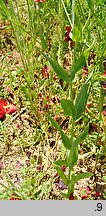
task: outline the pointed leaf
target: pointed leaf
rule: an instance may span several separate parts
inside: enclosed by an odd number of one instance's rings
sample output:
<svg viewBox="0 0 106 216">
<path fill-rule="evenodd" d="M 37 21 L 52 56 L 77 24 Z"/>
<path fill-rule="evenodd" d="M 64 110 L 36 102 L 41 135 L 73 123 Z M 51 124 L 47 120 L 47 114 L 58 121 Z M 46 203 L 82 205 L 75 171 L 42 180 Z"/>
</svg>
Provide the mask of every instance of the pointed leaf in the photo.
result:
<svg viewBox="0 0 106 216">
<path fill-rule="evenodd" d="M 65 115 L 68 116 L 66 115 L 74 117 L 76 113 L 76 112 L 73 102 L 70 100 L 62 99 L 61 102 L 62 107 L 64 110 L 64 115 Z"/>
<path fill-rule="evenodd" d="M 81 32 L 78 27 L 79 26 L 74 26 L 73 31 L 73 35 L 72 39 L 73 41 L 77 41 L 77 42 L 82 40 L 82 37 Z"/>
<path fill-rule="evenodd" d="M 63 143 L 65 148 L 68 149 L 72 148 L 71 147 L 71 143 L 69 137 L 68 139 L 68 135 L 67 137 L 66 134 L 61 130 L 60 132 L 62 140 Z"/>
<path fill-rule="evenodd" d="M 88 5 L 91 10 L 94 11 L 94 0 L 87 0 Z"/>
<path fill-rule="evenodd" d="M 59 77 L 60 78 L 67 82 L 69 82 L 70 81 L 69 74 L 66 70 L 59 65 L 56 60 L 54 60 L 46 55 L 44 54 L 43 54 L 45 58 L 49 61 L 53 68 L 56 73 Z"/>
<path fill-rule="evenodd" d="M 88 133 L 89 128 L 89 124 L 88 126 L 86 126 L 85 130 L 80 134 L 78 138 L 74 141 L 70 150 L 69 157 L 68 155 L 67 160 L 68 166 L 70 166 L 70 169 L 71 171 L 76 164 L 78 160 L 78 144 L 83 141 L 86 137 Z"/>
<path fill-rule="evenodd" d="M 84 130 L 74 142 L 74 145 L 76 145 L 80 143 L 84 140 L 85 140 L 85 139 L 88 134 L 89 129 L 89 125 L 87 125 Z"/>
<path fill-rule="evenodd" d="M 86 59 L 84 53 L 82 53 L 78 59 L 74 62 L 72 66 L 71 71 L 70 77 L 71 81 L 74 79 L 75 75 L 75 73 L 79 71 L 86 63 Z"/>
<path fill-rule="evenodd" d="M 74 184 L 78 182 L 80 180 L 85 178 L 89 178 L 89 177 L 93 176 L 93 173 L 89 172 L 85 172 L 87 173 L 80 173 L 75 176 L 74 177 L 72 180 Z"/>
<path fill-rule="evenodd" d="M 72 65 L 70 77 L 71 81 L 74 79 L 76 72 L 78 72 L 82 67 L 83 69 L 83 65 L 84 67 L 86 63 L 86 59 L 88 58 L 90 50 L 91 50 L 92 46 L 90 47 L 82 53 L 81 54 L 77 60 L 73 62 L 73 65 Z"/>
<path fill-rule="evenodd" d="M 76 146 L 73 150 L 72 148 L 72 153 L 70 154 L 70 158 L 69 162 L 68 166 L 69 165 L 71 169 L 75 166 L 78 160 L 78 147 Z"/>
<path fill-rule="evenodd" d="M 42 33 L 38 33 L 40 34 L 40 37 L 43 49 L 46 50 L 47 50 L 47 47 L 45 39 Z"/>
<path fill-rule="evenodd" d="M 68 166 L 70 166 L 71 171 L 76 164 L 78 160 L 78 144 L 83 141 L 86 137 L 88 133 L 89 127 L 89 125 L 87 125 L 85 129 L 73 143 L 71 148 L 70 151 L 68 158 L 67 156 L 67 160 Z"/>
<path fill-rule="evenodd" d="M 78 160 L 78 147 L 76 147 L 73 153 L 73 157 L 72 164 L 73 168 L 75 166 Z"/>
<path fill-rule="evenodd" d="M 48 119 L 50 120 L 53 125 L 57 130 L 58 131 L 60 132 L 62 140 L 63 143 L 65 148 L 68 149 L 72 148 L 71 147 L 70 139 L 69 139 L 67 135 L 66 137 L 66 135 L 62 130 L 55 120 L 49 115 L 47 114 Z"/>
<path fill-rule="evenodd" d="M 64 160 L 59 160 L 53 163 L 58 166 L 66 166 L 67 168 L 68 165 L 66 161 Z"/>
<path fill-rule="evenodd" d="M 101 4 L 105 3 L 105 0 L 96 0 L 96 4 L 99 5 L 97 4 L 103 5 Z"/>
<path fill-rule="evenodd" d="M 59 175 L 64 182 L 65 185 L 68 185 L 69 182 L 68 179 L 62 170 L 59 166 L 55 166 L 56 169 Z"/>
<path fill-rule="evenodd" d="M 4 2 L 3 0 L 2 1 L 0 0 L 0 6 L 1 14 L 3 17 L 4 18 L 8 20 L 10 18 L 9 14 L 10 15 L 8 8 Z"/>
<path fill-rule="evenodd" d="M 76 164 L 78 159 L 78 145 L 74 145 L 74 143 L 73 143 L 69 153 L 69 156 L 67 158 L 67 163 L 70 168 L 71 171 Z"/>
<path fill-rule="evenodd" d="M 86 83 L 85 85 L 84 83 L 76 99 L 75 105 L 76 111 L 77 111 L 74 119 L 76 120 L 81 117 L 81 114 L 85 111 L 87 99 L 88 99 L 88 90 L 89 84 Z"/>
<path fill-rule="evenodd" d="M 61 131 L 61 129 L 57 122 L 53 119 L 50 115 L 46 114 L 48 118 L 56 129 L 57 131 Z"/>
</svg>

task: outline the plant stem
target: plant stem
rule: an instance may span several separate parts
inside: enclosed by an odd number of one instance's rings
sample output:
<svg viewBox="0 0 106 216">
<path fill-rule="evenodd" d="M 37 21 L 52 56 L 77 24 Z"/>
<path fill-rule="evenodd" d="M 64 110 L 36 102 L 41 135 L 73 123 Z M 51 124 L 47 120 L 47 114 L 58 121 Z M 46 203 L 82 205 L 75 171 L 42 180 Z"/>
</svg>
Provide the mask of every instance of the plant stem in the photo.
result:
<svg viewBox="0 0 106 216">
<path fill-rule="evenodd" d="M 70 139 L 71 144 L 73 145 L 74 134 L 74 130 L 75 122 L 72 116 L 71 118 L 70 116 L 69 123 Z M 73 101 L 74 100 L 74 96 L 72 82 L 70 82 L 69 89 L 69 99 Z M 74 15 L 75 0 L 72 0 L 72 29 L 74 26 L 74 21 L 75 13 Z M 73 171 L 71 167 L 69 166 L 68 176 L 69 180 L 69 182 L 71 182 L 72 174 L 73 176 Z M 74 186 L 69 183 L 68 189 L 68 193 L 69 197 L 71 192 L 72 193 L 74 190 Z M 76 48 L 74 46 L 73 61 L 74 62 L 75 60 Z M 70 157 L 72 152 L 71 153 L 72 149 L 70 149 L 70 151 L 68 157 Z"/>
<path fill-rule="evenodd" d="M 27 1 L 28 12 L 29 18 L 29 25 L 32 29 L 32 20 L 31 13 L 30 9 L 29 0 L 25 0 Z"/>
<path fill-rule="evenodd" d="M 82 29 L 82 31 L 83 33 L 86 27 L 89 28 L 87 27 L 91 17 L 91 12 L 90 10 L 88 17 L 88 18 L 85 23 L 85 24 Z"/>
<path fill-rule="evenodd" d="M 71 137 L 71 142 L 73 142 L 74 132 L 74 121 L 72 117 L 70 117 L 69 123 L 69 127 L 71 127 L 70 131 Z M 72 82 L 70 82 L 69 95 L 69 100 L 70 98 L 73 102 L 74 98 L 74 94 L 73 91 Z M 72 0 L 72 25 L 74 28 L 74 14 L 75 0 Z M 76 48 L 74 47 L 73 59 L 73 63 L 75 60 Z"/>
<path fill-rule="evenodd" d="M 77 0 L 78 2 L 78 6 L 79 4 L 80 10 L 81 12 L 83 17 L 84 23 L 86 23 L 86 19 L 84 13 L 82 5 L 81 5 L 79 0 Z"/>
<path fill-rule="evenodd" d="M 75 0 L 72 0 L 72 26 L 74 27 L 75 14 L 74 12 L 75 4 Z"/>
<path fill-rule="evenodd" d="M 100 132 L 100 126 L 102 118 L 103 102 L 103 97 L 104 99 L 103 95 L 103 91 L 101 86 L 100 99 L 100 106 L 99 110 L 100 110 L 99 116 L 99 120 L 98 131 L 96 142 L 96 158 L 93 174 L 94 172 L 94 176 L 95 174 L 96 168 L 98 160 L 98 154 L 97 145 Z"/>
<path fill-rule="evenodd" d="M 16 42 L 20 56 L 25 72 L 26 70 L 26 63 L 24 62 L 24 58 L 23 58 L 21 49 L 19 44 L 18 39 L 13 26 L 12 21 L 10 21 L 12 29 Z"/>
<path fill-rule="evenodd" d="M 63 6 L 67 17 L 71 26 L 73 27 L 71 20 L 68 13 L 63 0 L 61 0 Z"/>
</svg>

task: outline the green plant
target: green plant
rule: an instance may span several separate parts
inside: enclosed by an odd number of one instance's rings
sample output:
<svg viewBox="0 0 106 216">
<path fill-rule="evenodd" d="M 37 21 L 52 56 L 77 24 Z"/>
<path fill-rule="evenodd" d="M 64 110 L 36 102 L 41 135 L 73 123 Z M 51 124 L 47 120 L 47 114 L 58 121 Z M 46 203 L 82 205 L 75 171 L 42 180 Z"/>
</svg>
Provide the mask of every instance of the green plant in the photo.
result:
<svg viewBox="0 0 106 216">
<path fill-rule="evenodd" d="M 93 1 L 87 1 L 90 9 L 90 15 L 88 15 L 88 19 L 86 22 L 86 15 L 84 15 L 83 10 L 82 4 L 80 4 L 80 8 L 84 18 L 85 26 L 82 28 L 80 23 L 79 27 L 77 21 L 77 19 L 74 19 L 74 15 L 76 15 L 77 7 L 77 3 L 75 6 L 75 1 L 73 0 L 72 3 L 72 28 L 73 40 L 75 40 L 75 43 L 73 55 L 73 62 L 70 71 L 67 71 L 56 62 L 57 61 L 48 56 L 44 54 L 45 58 L 49 61 L 57 75 L 66 82 L 69 83 L 69 98 L 67 99 L 61 99 L 61 105 L 63 109 L 64 113 L 65 116 L 69 116 L 70 117 L 69 128 L 70 134 L 71 135 L 67 136 L 54 119 L 49 115 L 47 115 L 48 118 L 56 129 L 60 132 L 61 138 L 65 148 L 67 152 L 66 158 L 64 160 L 60 160 L 56 162 L 54 162 L 55 168 L 56 168 L 58 173 L 64 182 L 65 186 L 66 184 L 68 188 L 68 190 L 67 194 L 63 194 L 65 197 L 70 199 L 70 197 L 74 192 L 74 187 L 76 182 L 83 178 L 87 178 L 92 176 L 93 174 L 89 172 L 85 173 L 82 173 L 75 175 L 74 171 L 74 167 L 77 163 L 78 159 L 78 150 L 79 144 L 83 142 L 88 134 L 89 129 L 89 125 L 85 125 L 85 129 L 76 137 L 75 136 L 75 129 L 77 121 L 81 118 L 84 118 L 86 105 L 90 92 L 92 81 L 93 73 L 91 73 L 86 81 L 82 85 L 79 91 L 75 94 L 74 93 L 73 87 L 75 83 L 74 81 L 76 74 L 79 71 L 86 65 L 90 52 L 91 49 L 95 49 L 95 41 L 93 41 L 92 45 L 87 48 L 86 49 L 86 45 L 84 42 L 85 34 L 85 30 L 86 28 L 89 33 L 88 25 L 87 27 L 87 22 L 89 22 L 89 16 L 91 16 L 92 10 L 94 13 L 94 6 Z M 100 109 L 100 119 L 103 105 L 103 92 L 101 96 Z M 62 169 L 61 170 L 61 166 L 64 166 L 68 168 L 68 173 L 66 176 L 64 173 Z M 69 18 L 68 13 L 64 4 L 64 1 L 62 1 L 67 17 L 70 23 L 71 23 L 70 19 Z M 80 53 L 80 47 L 82 51 L 78 58 L 77 55 L 76 51 Z M 89 38 L 89 34 L 88 33 L 88 38 L 85 38 L 90 41 Z M 100 131 L 98 131 L 97 140 L 99 135 Z M 104 2 L 98 2 L 101 4 Z M 96 11 L 93 15 L 95 16 Z M 79 38 L 77 34 L 81 35 L 79 36 Z M 80 26 L 82 29 L 79 29 Z M 81 44 L 84 43 L 83 45 Z"/>
<path fill-rule="evenodd" d="M 73 86 L 72 88 L 73 83 L 72 82 L 74 78 L 76 73 L 85 65 L 86 61 L 86 53 L 88 57 L 89 50 L 85 50 L 80 56 L 77 60 L 73 60 L 73 63 L 71 67 L 71 71 L 69 72 L 65 71 L 58 63 L 51 58 L 45 55 L 44 55 L 51 64 L 54 70 L 59 77 L 65 81 L 69 83 L 70 89 L 69 95 L 69 99 L 62 99 L 61 102 L 62 107 L 64 111 L 64 115 L 66 116 L 70 116 L 70 123 L 69 127 L 70 133 L 70 137 L 65 134 L 55 120 L 48 115 L 47 115 L 49 119 L 55 128 L 60 132 L 63 144 L 67 151 L 67 155 L 65 160 L 60 160 L 54 163 L 58 173 L 64 182 L 68 187 L 68 191 L 67 194 L 63 194 L 66 198 L 70 198 L 71 194 L 73 194 L 74 190 L 75 183 L 79 180 L 83 178 L 87 178 L 92 176 L 92 173 L 82 173 L 75 175 L 73 169 L 77 162 L 78 158 L 78 146 L 86 137 L 88 133 L 89 126 L 86 126 L 83 132 L 76 138 L 74 136 L 74 132 L 75 122 L 80 118 L 81 118 L 86 106 L 87 100 L 89 95 L 90 83 L 89 78 L 88 81 L 84 84 L 83 84 L 79 92 L 79 94 L 78 92 L 75 98 L 73 95 Z M 67 167 L 68 167 L 68 175 L 66 176 L 60 167 L 63 166 L 63 165 Z M 74 6 L 74 0 L 73 2 L 72 0 L 73 4 Z M 72 11 L 73 15 L 74 11 Z"/>
<path fill-rule="evenodd" d="M 105 23 L 105 7 L 104 0 L 92 1 L 78 0 L 74 1 L 64 0 L 49 0 L 42 4 L 34 4 L 34 0 L 16 1 L 8 0 L 8 7 L 3 0 L 0 0 L 0 16 L 4 24 L 0 26 L 1 34 L 4 36 L 0 39 L 1 45 L 1 49 L 5 50 L 0 66 L 0 70 L 2 89 L 0 95 L 7 99 L 10 93 L 6 91 L 6 87 L 10 86 L 14 94 L 14 99 L 17 106 L 17 113 L 15 117 L 5 116 L 6 120 L 1 121 L 0 128 L 0 142 L 2 147 L 8 147 L 15 145 L 19 146 L 24 156 L 24 148 L 33 147 L 36 151 L 38 147 L 42 152 L 43 157 L 45 153 L 44 146 L 49 146 L 46 150 L 47 159 L 51 162 L 51 158 L 49 152 L 51 136 L 53 136 L 54 146 L 57 140 L 55 142 L 55 134 L 49 134 L 49 129 L 48 118 L 60 134 L 63 144 L 61 154 L 59 151 L 58 158 L 62 159 L 54 162 L 54 166 L 68 188 L 68 192 L 62 195 L 69 199 L 74 199 L 74 190 L 76 182 L 83 178 L 88 178 L 96 173 L 96 169 L 98 161 L 105 153 L 104 143 L 106 142 L 105 121 L 105 116 L 103 115 L 105 103 L 105 69 L 103 65 L 106 57 L 105 33 L 104 29 Z M 43 195 L 44 193 L 38 190 L 34 190 L 34 186 L 40 185 L 41 190 L 48 192 L 52 185 L 52 183 L 49 188 L 42 184 L 42 177 L 46 178 L 46 174 L 36 175 L 36 171 L 31 167 L 32 172 L 27 176 L 27 169 L 22 171 L 26 173 L 23 177 L 24 180 L 18 191 L 10 182 L 5 191 L 11 186 L 15 188 L 10 191 L 8 198 L 12 193 L 14 198 L 14 194 L 24 199 L 34 199 L 49 198 L 48 194 Z M 87 151 L 87 155 L 94 155 L 95 165 L 93 168 L 93 172 L 79 173 L 75 170 L 75 166 L 78 162 L 78 157 L 82 148 Z M 27 127 L 27 123 L 25 124 L 26 130 L 23 129 L 23 125 L 19 124 L 14 126 L 14 119 L 16 120 L 17 116 L 21 118 L 23 107 L 25 112 L 29 115 L 28 120 L 31 127 Z M 68 127 L 65 132 L 61 124 L 59 125 L 52 117 L 56 114 L 59 118 L 63 117 L 69 121 Z M 15 59 L 12 55 L 14 50 L 18 56 L 19 64 L 15 64 Z M 33 176 L 41 180 L 39 184 L 33 177 Z M 65 166 L 66 173 L 62 170 L 61 166 Z M 11 127 L 13 132 L 13 140 L 11 137 Z M 53 70 L 56 72 L 57 76 L 53 75 Z M 1 198 L 5 197 L 1 191 Z M 9 47 L 8 41 L 13 44 Z M 92 129 L 94 123 L 96 129 Z M 59 103 L 57 108 L 57 98 Z M 53 169 L 49 170 L 52 174 Z M 68 62 L 65 56 L 68 56 Z M 65 28 L 67 32 L 65 36 Z M 50 68 L 50 63 L 53 69 Z"/>
</svg>

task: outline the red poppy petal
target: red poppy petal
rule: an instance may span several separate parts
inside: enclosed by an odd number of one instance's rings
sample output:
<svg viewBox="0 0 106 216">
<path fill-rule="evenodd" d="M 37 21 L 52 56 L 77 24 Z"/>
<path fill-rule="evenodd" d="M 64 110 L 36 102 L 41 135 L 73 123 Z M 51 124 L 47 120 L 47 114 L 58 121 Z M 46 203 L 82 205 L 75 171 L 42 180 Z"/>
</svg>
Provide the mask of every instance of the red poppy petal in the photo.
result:
<svg viewBox="0 0 106 216">
<path fill-rule="evenodd" d="M 10 114 L 16 111 L 16 105 L 12 105 L 14 104 L 10 105 L 10 107 L 9 108 L 5 108 L 5 110 L 6 114 Z"/>
<path fill-rule="evenodd" d="M 0 107 L 3 106 L 1 107 L 6 106 L 8 105 L 8 102 L 6 100 L 2 99 L 0 99 Z"/>
<path fill-rule="evenodd" d="M 1 105 L 0 108 L 0 119 L 2 119 L 5 114 L 5 111 L 3 107 Z"/>
</svg>

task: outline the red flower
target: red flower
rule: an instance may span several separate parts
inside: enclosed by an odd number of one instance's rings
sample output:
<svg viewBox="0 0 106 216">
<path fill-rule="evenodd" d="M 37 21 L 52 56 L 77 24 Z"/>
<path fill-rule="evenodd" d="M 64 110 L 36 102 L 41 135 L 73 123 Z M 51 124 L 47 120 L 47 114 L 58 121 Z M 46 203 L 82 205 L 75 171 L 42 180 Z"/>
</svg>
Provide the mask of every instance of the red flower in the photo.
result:
<svg viewBox="0 0 106 216">
<path fill-rule="evenodd" d="M 92 105 L 92 103 L 88 103 L 87 106 L 89 109 Z"/>
<path fill-rule="evenodd" d="M 71 37 L 70 39 L 70 34 L 72 27 L 70 26 L 66 26 L 66 30 L 65 39 L 66 42 L 70 41 Z"/>
<path fill-rule="evenodd" d="M 73 40 L 72 41 L 70 34 L 71 36 L 71 32 L 72 28 L 71 26 L 66 26 L 65 40 L 67 42 L 69 42 L 70 47 L 73 48 L 75 44 Z"/>
<path fill-rule="evenodd" d="M 22 200 L 20 198 L 16 197 L 16 195 L 15 194 L 11 194 L 10 200 Z"/>
<path fill-rule="evenodd" d="M 10 114 L 16 111 L 16 105 L 11 104 L 10 106 L 7 101 L 2 99 L 0 99 L 0 119 L 2 119 L 5 114 Z"/>
<path fill-rule="evenodd" d="M 95 199 L 97 197 L 99 197 L 103 194 L 99 191 L 95 191 L 94 194 Z"/>
<path fill-rule="evenodd" d="M 0 119 L 2 119 L 5 114 L 5 110 L 4 110 L 3 106 L 0 105 Z"/>
<path fill-rule="evenodd" d="M 43 96 L 41 92 L 38 94 L 39 99 L 40 98 L 42 98 L 42 96 Z"/>
<path fill-rule="evenodd" d="M 71 33 L 70 32 L 72 28 L 71 26 L 66 26 L 66 29 L 67 33 Z"/>
<path fill-rule="evenodd" d="M 9 107 L 10 108 L 5 108 L 5 110 L 6 114 L 10 114 L 16 111 L 16 105 L 11 104 Z"/>
<path fill-rule="evenodd" d="M 47 112 L 49 108 L 49 105 L 47 104 L 45 106 Z"/>
<path fill-rule="evenodd" d="M 7 106 L 8 104 L 8 102 L 6 100 L 0 99 L 0 107 L 3 106 Z"/>
<path fill-rule="evenodd" d="M 49 78 L 49 74 L 47 65 L 44 65 L 43 70 L 42 68 L 41 72 L 44 78 Z"/>
<path fill-rule="evenodd" d="M 87 187 L 83 187 L 81 188 L 81 192 L 80 192 L 82 200 L 88 198 L 88 195 L 90 195 L 92 189 L 88 186 Z"/>
<path fill-rule="evenodd" d="M 34 0 L 34 2 L 45 2 L 47 0 Z"/>
<path fill-rule="evenodd" d="M 6 101 L 2 99 L 0 99 L 0 119 L 2 119 L 5 114 L 6 114 L 5 109 L 4 107 L 8 105 L 7 101 Z"/>
<path fill-rule="evenodd" d="M 104 76 L 106 77 L 106 69 L 104 72 Z"/>
<path fill-rule="evenodd" d="M 69 43 L 71 48 L 73 48 L 75 44 L 75 43 L 70 37 L 70 39 Z"/>
<path fill-rule="evenodd" d="M 61 166 L 62 171 L 64 172 L 66 169 L 66 167 L 65 166 Z"/>
</svg>

